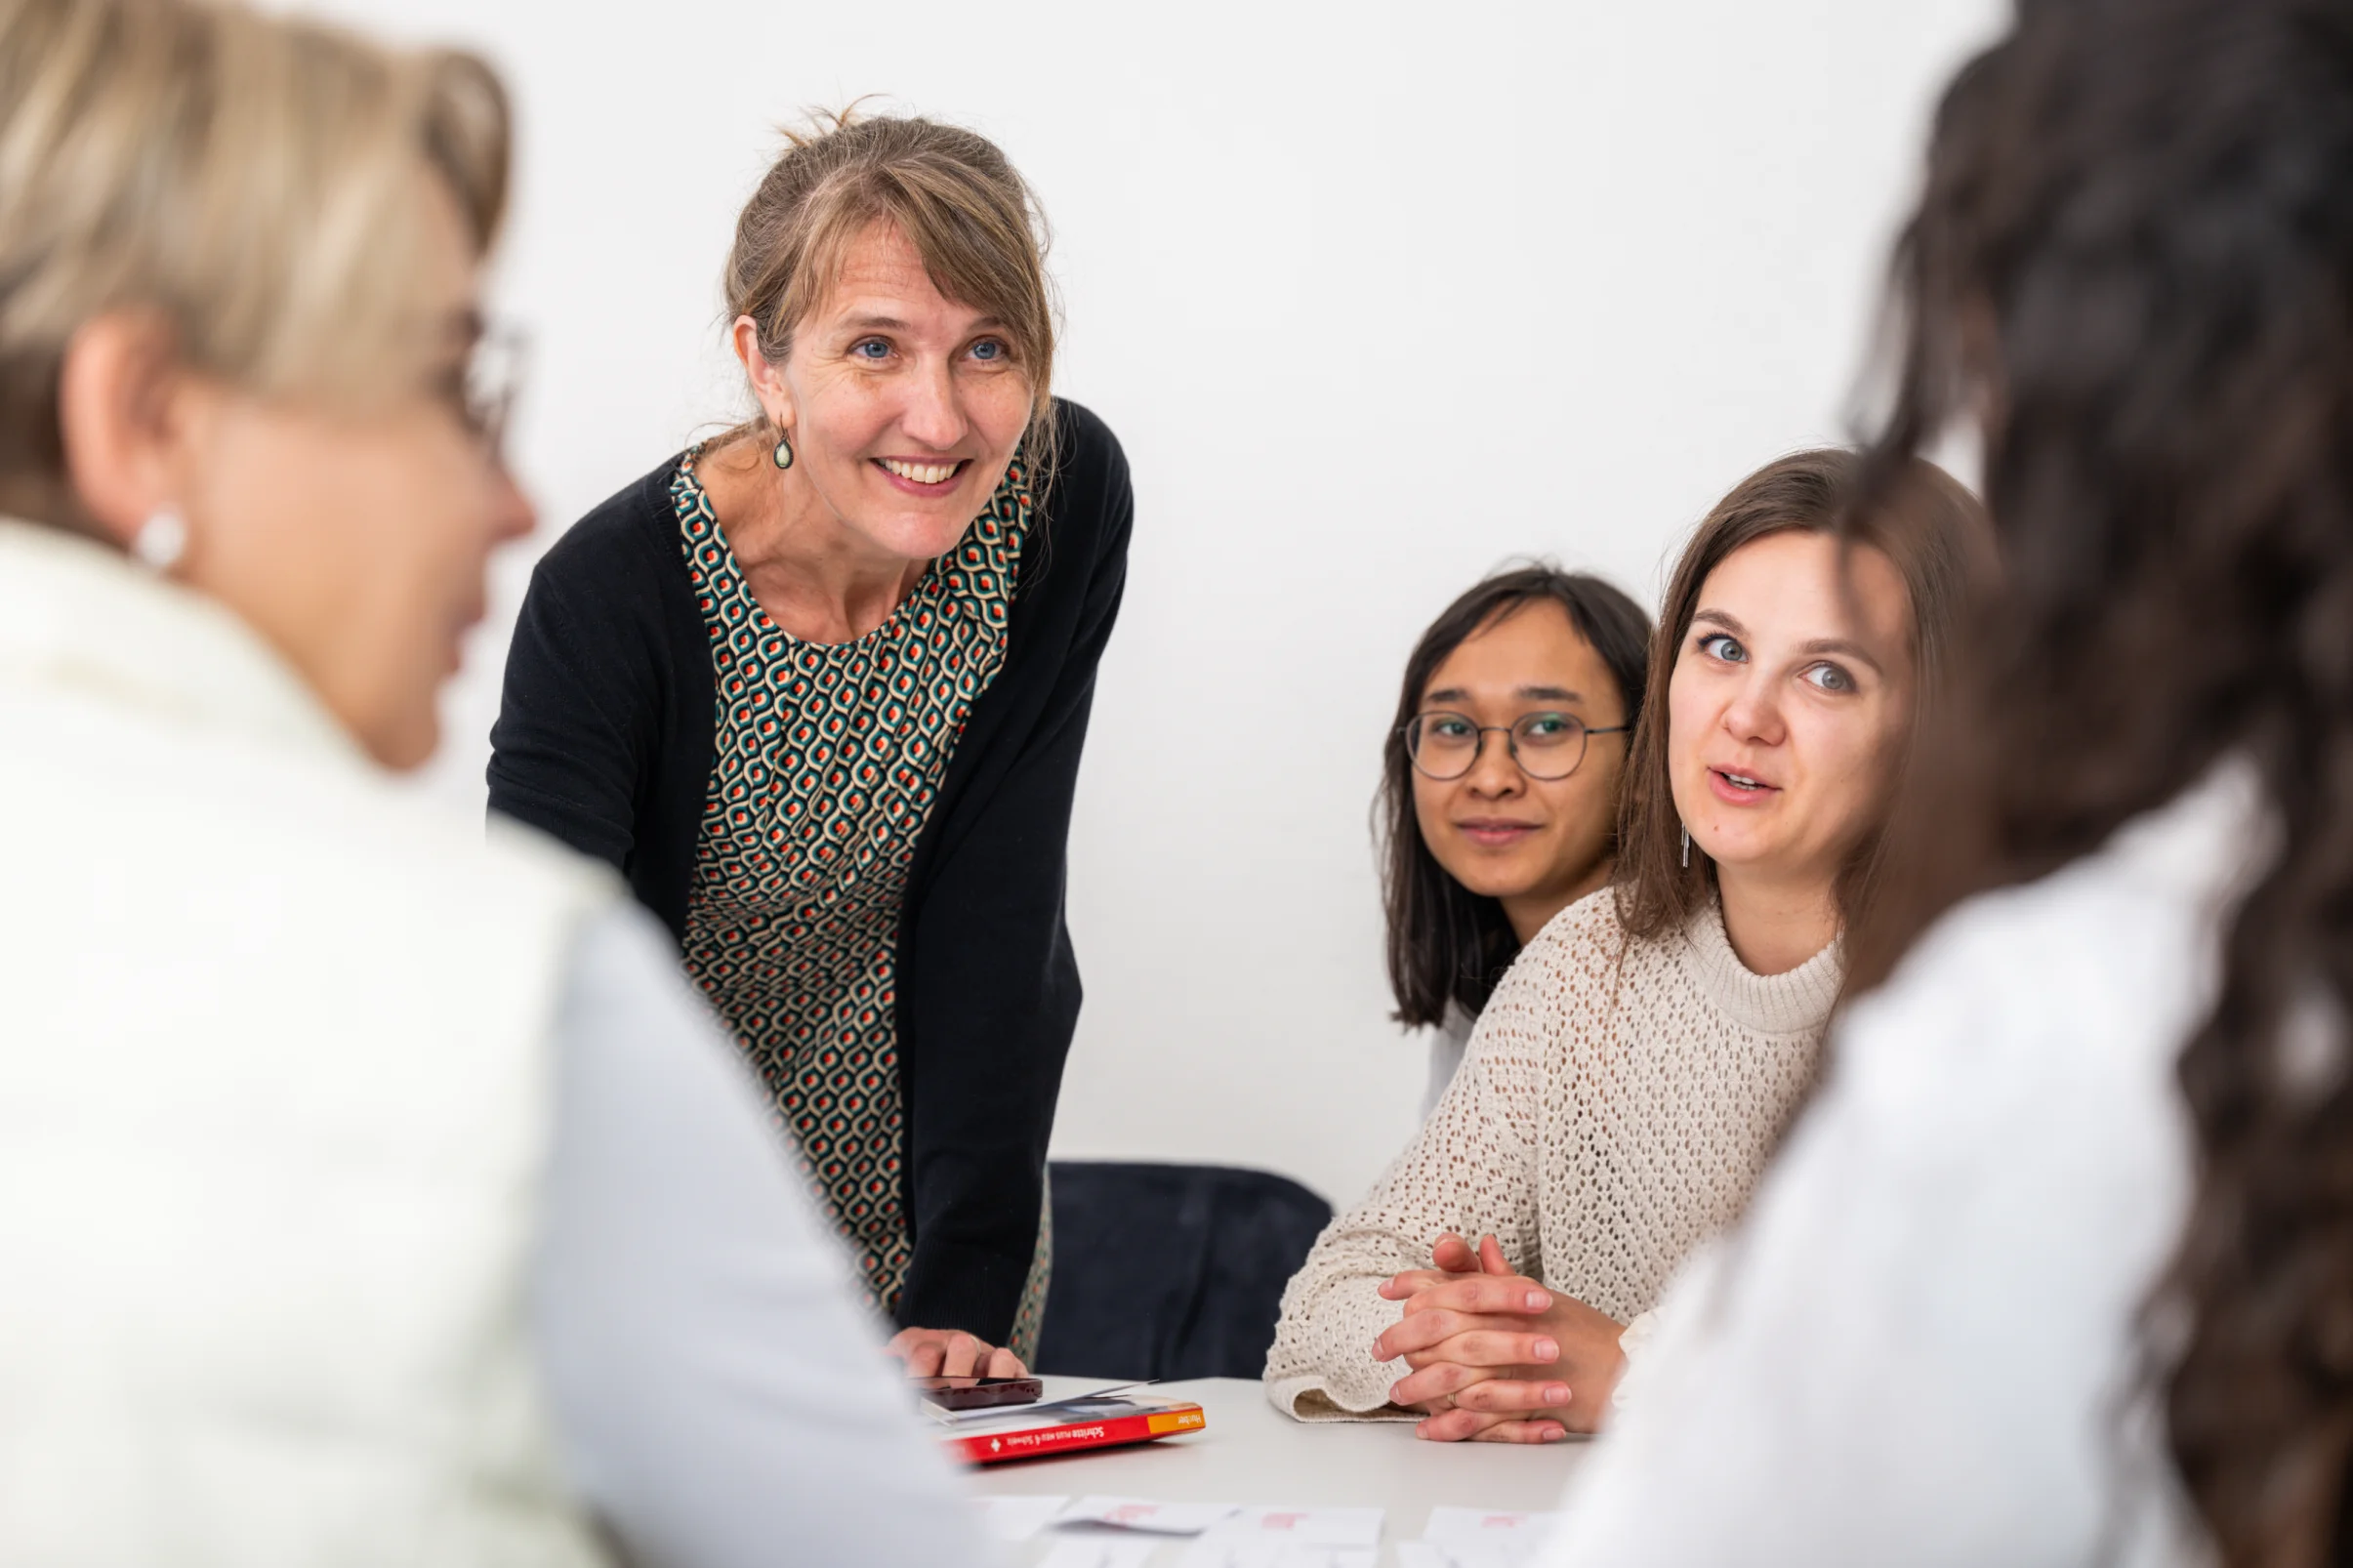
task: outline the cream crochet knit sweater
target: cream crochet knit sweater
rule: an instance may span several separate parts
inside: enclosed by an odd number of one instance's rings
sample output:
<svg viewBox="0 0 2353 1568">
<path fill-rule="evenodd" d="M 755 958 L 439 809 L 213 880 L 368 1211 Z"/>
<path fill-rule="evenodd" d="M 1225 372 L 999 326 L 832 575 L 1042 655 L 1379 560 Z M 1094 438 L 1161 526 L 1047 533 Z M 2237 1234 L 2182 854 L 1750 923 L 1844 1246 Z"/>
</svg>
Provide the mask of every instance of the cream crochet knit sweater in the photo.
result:
<svg viewBox="0 0 2353 1568">
<path fill-rule="evenodd" d="M 1362 1202 L 1328 1227 L 1287 1290 L 1264 1379 L 1275 1406 L 1301 1419 L 1403 1418 L 1386 1391 L 1409 1369 L 1373 1360 L 1372 1342 L 1402 1311 L 1376 1291 L 1394 1272 L 1428 1266 L 1437 1235 L 1493 1233 L 1515 1267 L 1625 1323 L 1652 1307 L 1684 1256 L 1737 1217 L 1811 1075 L 1842 973 L 1837 943 L 1792 971 L 1769 977 L 1749 972 L 1731 949 L 1713 906 L 1675 938 L 1630 942 L 1619 928 L 1609 888 L 1564 909 L 1524 950 L 1481 1015 L 1464 1065 L 1424 1127 Z"/>
</svg>

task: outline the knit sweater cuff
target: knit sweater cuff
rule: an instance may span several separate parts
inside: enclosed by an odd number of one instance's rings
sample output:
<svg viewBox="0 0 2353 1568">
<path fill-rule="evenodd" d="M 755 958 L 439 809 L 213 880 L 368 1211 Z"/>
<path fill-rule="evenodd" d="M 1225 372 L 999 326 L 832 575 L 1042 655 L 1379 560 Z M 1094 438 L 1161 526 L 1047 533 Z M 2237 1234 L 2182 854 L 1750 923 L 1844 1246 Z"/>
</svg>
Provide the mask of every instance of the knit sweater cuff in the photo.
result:
<svg viewBox="0 0 2353 1568">
<path fill-rule="evenodd" d="M 1625 1363 L 1611 1395 L 1610 1404 L 1613 1414 L 1627 1409 L 1633 1401 L 1631 1390 L 1637 1370 L 1643 1365 L 1646 1353 L 1657 1336 L 1662 1321 L 1656 1308 L 1638 1314 L 1623 1331 L 1618 1341 Z"/>
<path fill-rule="evenodd" d="M 1311 1374 L 1285 1378 L 1268 1378 L 1264 1384 L 1270 1403 L 1286 1415 L 1302 1422 L 1387 1422 L 1420 1421 L 1422 1415 L 1387 1402 L 1384 1392 L 1374 1405 L 1358 1408 L 1344 1403 L 1325 1386 L 1322 1379 Z"/>
<path fill-rule="evenodd" d="M 1373 1358 L 1374 1341 L 1402 1316 L 1400 1305 L 1380 1296 L 1377 1278 L 1363 1277 L 1332 1281 L 1320 1294 L 1314 1312 L 1284 1322 L 1270 1355 L 1264 1382 L 1276 1407 L 1300 1420 L 1391 1420 L 1416 1418 L 1389 1403 L 1389 1389 L 1412 1370 L 1401 1360 L 1386 1363 Z M 1321 1332 L 1308 1337 L 1298 1334 L 1309 1318 L 1320 1320 Z"/>
</svg>

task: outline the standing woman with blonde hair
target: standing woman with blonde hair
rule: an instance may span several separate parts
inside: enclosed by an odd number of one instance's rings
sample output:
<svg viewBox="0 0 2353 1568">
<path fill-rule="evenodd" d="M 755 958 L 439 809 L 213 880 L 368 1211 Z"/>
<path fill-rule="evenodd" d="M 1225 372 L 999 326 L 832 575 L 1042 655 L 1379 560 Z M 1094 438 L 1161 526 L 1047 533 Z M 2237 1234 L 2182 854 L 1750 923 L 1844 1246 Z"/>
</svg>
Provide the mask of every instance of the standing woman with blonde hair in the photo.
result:
<svg viewBox="0 0 2353 1568">
<path fill-rule="evenodd" d="M 1051 395 L 1055 337 L 1038 216 L 1029 187 L 980 135 L 919 118 L 837 119 L 785 151 L 743 210 L 724 275 L 731 342 L 759 412 L 745 425 L 668 459 L 583 518 L 538 566 L 514 639 L 490 772 L 491 805 L 615 866 L 679 941 L 686 965 L 767 1085 L 775 1119 L 860 1261 L 871 1304 L 895 1319 L 910 1373 L 1016 1372 L 1031 1353 L 1051 1262 L 1044 1179 L 1048 1141 L 1081 988 L 1063 919 L 1065 837 L 1095 676 L 1123 590 L 1132 503 L 1125 458 L 1100 420 Z"/>
<path fill-rule="evenodd" d="M 661 934 L 605 871 L 522 831 L 437 812 L 397 782 L 436 745 L 435 696 L 481 603 L 486 555 L 533 521 L 499 450 L 513 360 L 484 350 L 478 276 L 505 208 L 509 135 L 505 92 L 470 56 L 391 52 L 324 26 L 184 0 L 0 0 L 0 810 L 13 827 L 0 876 L 0 1560 L 26 1562 L 599 1564 L 605 1538 L 636 1562 L 750 1567 L 790 1542 L 812 1560 L 926 1564 L 975 1559 L 972 1523 L 851 1304 L 846 1269 L 775 1149 L 733 1051 L 677 976 Z"/>
</svg>

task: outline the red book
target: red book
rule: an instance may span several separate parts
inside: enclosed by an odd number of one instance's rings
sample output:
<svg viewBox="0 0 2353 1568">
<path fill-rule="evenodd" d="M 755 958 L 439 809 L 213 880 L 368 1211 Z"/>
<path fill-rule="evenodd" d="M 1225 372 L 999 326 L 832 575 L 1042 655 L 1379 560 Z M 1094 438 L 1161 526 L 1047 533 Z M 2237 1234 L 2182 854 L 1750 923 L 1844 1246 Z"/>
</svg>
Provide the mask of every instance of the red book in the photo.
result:
<svg viewBox="0 0 2353 1568">
<path fill-rule="evenodd" d="M 995 1411 L 977 1411 L 947 1419 L 949 1433 L 944 1444 L 951 1456 L 970 1464 L 984 1465 L 1156 1440 L 1161 1437 L 1203 1429 L 1207 1422 L 1201 1405 L 1187 1401 L 1140 1402 L 1124 1398 L 1094 1397 Z"/>
</svg>

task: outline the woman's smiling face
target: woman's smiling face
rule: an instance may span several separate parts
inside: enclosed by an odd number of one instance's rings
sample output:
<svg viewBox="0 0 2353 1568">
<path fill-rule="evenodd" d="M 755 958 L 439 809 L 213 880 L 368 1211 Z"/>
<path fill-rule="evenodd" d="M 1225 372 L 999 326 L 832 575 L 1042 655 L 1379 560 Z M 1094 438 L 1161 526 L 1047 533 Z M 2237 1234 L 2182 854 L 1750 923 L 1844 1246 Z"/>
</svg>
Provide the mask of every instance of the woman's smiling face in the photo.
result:
<svg viewBox="0 0 2353 1568">
<path fill-rule="evenodd" d="M 877 220 L 851 243 L 838 278 L 810 314 L 795 328 L 789 356 L 780 367 L 760 359 L 750 319 L 736 323 L 736 347 L 767 415 L 786 429 L 796 453 L 791 478 L 809 487 L 820 507 L 877 554 L 902 560 L 932 559 L 953 548 L 1003 478 L 1032 417 L 1032 384 L 1003 322 L 939 293 L 915 247 L 893 224 Z"/>
<path fill-rule="evenodd" d="M 1669 689 L 1669 767 L 1675 806 L 1694 843 L 1716 863 L 1719 876 L 1786 887 L 1832 886 L 1845 857 L 1882 813 L 1890 767 L 1910 717 L 1914 686 L 1909 596 L 1896 567 L 1882 552 L 1818 532 L 1791 530 L 1756 539 L 1724 557 L 1703 583 L 1696 610 L 1677 650 Z"/>
<path fill-rule="evenodd" d="M 1424 841 L 1443 870 L 1473 893 L 1498 898 L 1524 941 L 1559 908 L 1600 884 L 1608 875 L 1628 736 L 1622 732 L 1589 736 L 1582 763 L 1565 779 L 1535 779 L 1520 767 L 1502 734 L 1482 734 L 1474 762 L 1460 777 L 1439 781 L 1416 768 L 1412 779 L 1417 819 Z M 1568 713 L 1589 728 L 1615 729 L 1629 720 L 1611 669 L 1556 602 L 1535 600 L 1511 607 L 1474 631 L 1434 670 L 1419 702 L 1422 714 L 1453 714 L 1484 728 L 1507 728 L 1532 713 Z"/>
</svg>

